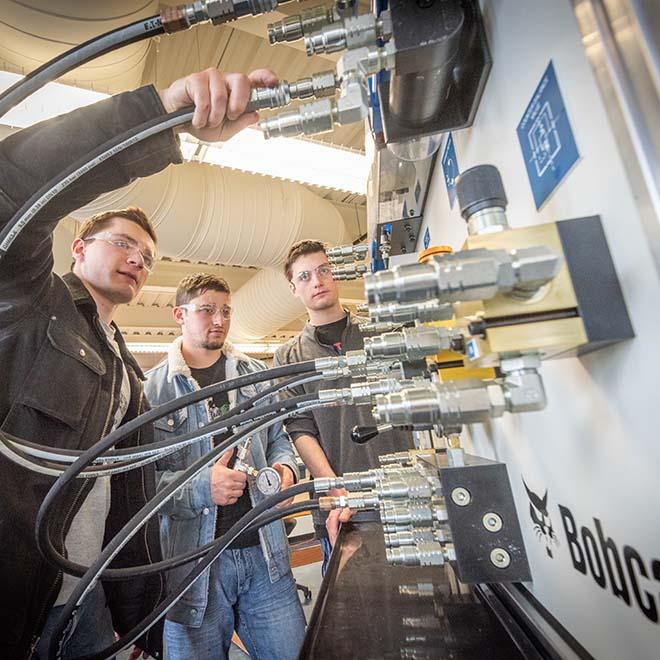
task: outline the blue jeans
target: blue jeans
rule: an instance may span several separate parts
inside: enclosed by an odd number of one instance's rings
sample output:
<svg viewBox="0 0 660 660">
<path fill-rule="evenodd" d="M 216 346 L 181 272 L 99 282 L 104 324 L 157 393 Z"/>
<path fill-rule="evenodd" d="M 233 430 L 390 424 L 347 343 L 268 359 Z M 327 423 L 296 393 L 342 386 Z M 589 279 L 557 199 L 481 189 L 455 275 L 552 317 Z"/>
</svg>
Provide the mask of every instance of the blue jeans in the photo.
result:
<svg viewBox="0 0 660 660">
<path fill-rule="evenodd" d="M 271 584 L 261 547 L 257 546 L 234 550 L 225 550 L 210 567 L 208 603 L 201 626 L 197 628 L 165 620 L 164 639 L 167 660 L 199 660 L 227 658 L 233 631 L 237 632 L 253 660 L 296 660 L 302 643 L 305 629 L 305 619 L 291 572 Z"/>
<path fill-rule="evenodd" d="M 110 613 L 102 586 L 98 583 L 84 600 L 82 604 L 73 617 L 73 624 L 66 637 L 62 656 L 63 660 L 99 652 L 114 642 L 114 632 Z M 36 649 L 35 660 L 46 660 L 48 656 L 48 649 L 55 626 L 64 607 L 64 604 L 51 609 Z"/>
</svg>

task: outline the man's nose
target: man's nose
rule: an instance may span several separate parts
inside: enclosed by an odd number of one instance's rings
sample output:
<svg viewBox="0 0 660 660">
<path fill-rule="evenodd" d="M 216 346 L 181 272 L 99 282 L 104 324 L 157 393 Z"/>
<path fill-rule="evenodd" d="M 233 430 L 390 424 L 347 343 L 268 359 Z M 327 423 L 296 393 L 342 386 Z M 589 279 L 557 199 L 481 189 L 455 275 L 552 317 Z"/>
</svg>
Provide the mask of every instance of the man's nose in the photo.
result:
<svg viewBox="0 0 660 660">
<path fill-rule="evenodd" d="M 127 260 L 129 263 L 137 265 L 140 268 L 146 268 L 144 258 L 140 250 L 136 249 L 130 253 Z"/>
</svg>

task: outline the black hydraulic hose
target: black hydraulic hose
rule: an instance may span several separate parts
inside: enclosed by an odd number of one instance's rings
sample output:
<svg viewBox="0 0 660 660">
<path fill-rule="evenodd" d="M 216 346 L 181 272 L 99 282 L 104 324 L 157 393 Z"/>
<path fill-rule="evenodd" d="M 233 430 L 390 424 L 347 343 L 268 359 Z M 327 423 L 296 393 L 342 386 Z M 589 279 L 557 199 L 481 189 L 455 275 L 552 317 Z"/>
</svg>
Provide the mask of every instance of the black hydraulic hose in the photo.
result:
<svg viewBox="0 0 660 660">
<path fill-rule="evenodd" d="M 121 47 L 164 33 L 160 15 L 155 15 L 113 30 L 78 45 L 41 66 L 0 94 L 0 117 L 4 116 L 8 111 L 43 86 L 91 60 Z"/>
<path fill-rule="evenodd" d="M 177 556 L 151 564 L 142 566 L 112 569 L 102 572 L 98 579 L 105 581 L 118 581 L 140 577 L 145 577 L 168 571 L 193 561 L 202 557 L 221 542 L 220 537 L 200 547 Z M 314 508 L 318 508 L 317 500 L 305 500 L 305 501 L 290 505 L 286 509 L 287 515 L 301 512 Z M 274 512 L 262 514 L 247 527 L 245 531 L 249 531 L 257 527 L 269 524 L 281 517 Z M 82 566 L 81 570 L 69 573 L 75 577 L 83 577 L 89 567 Z M 313 494 L 313 489 L 308 492 Z"/>
<path fill-rule="evenodd" d="M 310 376 L 304 373 L 282 381 L 276 382 L 237 405 L 226 413 L 214 420 L 214 422 L 225 421 L 230 418 L 251 409 L 257 402 L 281 390 L 289 389 L 308 380 Z M 21 447 L 28 449 L 47 449 L 43 445 L 15 437 L 5 432 L 0 432 L 0 442 L 9 441 Z M 136 451 L 137 447 L 131 447 L 111 450 L 105 453 L 105 457 L 128 455 Z M 77 457 L 81 455 L 81 450 L 70 450 L 64 449 L 54 450 L 48 447 L 53 453 L 63 457 Z M 166 443 L 153 443 L 139 446 L 139 452 L 148 451 L 159 448 L 164 444 L 169 444 L 171 440 Z M 32 461 L 47 461 L 47 459 L 25 454 Z M 114 467 L 118 465 L 124 465 L 123 461 L 110 464 Z M 59 470 L 64 468 L 58 465 Z M 313 377 L 311 378 L 321 378 L 321 376 Z M 12 449 L 18 453 L 20 450 Z M 206 387 L 213 387 L 214 384 Z"/>
<path fill-rule="evenodd" d="M 208 386 L 167 402 L 142 414 L 117 428 L 92 447 L 97 449 L 102 442 L 105 449 L 112 447 L 144 426 L 176 410 L 210 397 L 216 394 L 250 385 L 267 380 L 275 379 L 295 374 L 305 374 L 315 371 L 315 360 L 311 360 L 303 362 L 291 364 L 251 373 Z M 138 446 L 138 450 L 147 450 L 151 448 L 159 448 L 173 442 L 172 440 Z M 111 450 L 110 455 L 124 455 L 134 451 L 136 447 Z M 81 454 L 79 460 L 85 454 Z M 73 463 L 71 467 L 77 464 Z"/>
<path fill-rule="evenodd" d="M 158 133 L 192 121 L 194 106 L 188 106 L 169 114 L 153 118 L 114 137 L 99 146 L 90 153 L 80 158 L 45 184 L 25 202 L 0 233 L 0 260 L 2 260 L 13 242 L 27 224 L 47 203 L 79 178 L 102 162 L 131 146 Z"/>
<path fill-rule="evenodd" d="M 236 444 L 239 439 L 249 435 L 266 423 L 263 419 L 246 427 L 219 444 L 184 470 L 181 476 L 162 490 L 128 521 L 104 549 L 97 562 L 102 564 L 108 556 L 114 556 L 147 519 L 182 485 L 214 459 Z M 62 493 L 84 468 L 106 449 L 111 439 L 112 433 L 82 454 L 58 479 L 46 495 L 37 514 L 35 529 L 37 546 L 43 557 L 52 565 L 67 572 L 80 571 L 83 567 L 72 562 L 58 552 L 51 541 L 48 519 L 51 510 Z M 312 400 L 315 395 L 309 394 L 279 402 L 281 410 L 295 409 L 300 403 Z M 272 415 L 269 421 L 273 423 L 288 414 Z"/>
<path fill-rule="evenodd" d="M 73 660 L 101 660 L 115 655 L 145 633 L 172 606 L 212 563 L 253 521 L 270 508 L 296 494 L 313 491 L 313 482 L 303 482 L 272 496 L 257 505 L 232 526 L 206 555 L 173 591 L 173 593 L 160 603 L 142 622 L 138 624 L 119 640 L 106 649 L 97 654 L 77 658 Z M 64 607 L 53 632 L 49 652 L 49 658 L 56 659 L 58 655 L 58 646 L 71 617 L 77 606 L 77 601 L 94 579 L 92 571 L 98 572 L 98 565 L 102 564 L 101 557 L 90 569 L 87 575 L 92 574 L 91 579 L 82 578 L 78 584 Z M 319 507 L 317 502 L 311 501 L 307 504 L 310 509 Z M 287 515 L 284 508 L 277 512 L 282 516 Z"/>
</svg>

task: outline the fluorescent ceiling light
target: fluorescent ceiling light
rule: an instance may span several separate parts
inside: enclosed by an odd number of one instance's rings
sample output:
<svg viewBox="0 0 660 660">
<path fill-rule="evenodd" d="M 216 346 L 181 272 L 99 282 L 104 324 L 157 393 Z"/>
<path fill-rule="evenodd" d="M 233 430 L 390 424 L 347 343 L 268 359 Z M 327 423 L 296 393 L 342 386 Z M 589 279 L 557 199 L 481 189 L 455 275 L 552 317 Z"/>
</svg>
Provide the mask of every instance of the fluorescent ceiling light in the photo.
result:
<svg viewBox="0 0 660 660">
<path fill-rule="evenodd" d="M 106 94 L 62 84 L 52 82 L 47 84 L 0 118 L 0 123 L 14 127 L 23 128 L 44 120 L 96 102 L 109 96 Z M 24 77 L 17 74 L 0 71 L 0 93 Z"/>
<path fill-rule="evenodd" d="M 314 141 L 282 137 L 265 140 L 260 130 L 246 129 L 224 143 L 205 144 L 186 134 L 181 135 L 182 153 L 187 160 L 202 162 L 312 185 L 366 195 L 367 180 L 371 163 L 364 154 L 348 149 L 335 147 Z"/>
<path fill-rule="evenodd" d="M 232 343 L 232 346 L 237 350 L 247 354 L 271 355 L 283 344 L 274 342 L 258 342 L 254 343 Z M 160 353 L 166 353 L 172 342 L 127 342 L 128 349 L 133 353 L 149 354 Z"/>
<path fill-rule="evenodd" d="M 371 161 L 365 155 L 350 149 L 335 147 L 318 142 L 289 138 L 276 138 L 265 140 L 260 130 L 249 129 L 241 132 L 225 143 L 203 144 L 186 133 L 180 135 L 183 155 L 186 159 L 297 182 L 359 194 L 365 194 Z M 23 128 L 38 122 L 109 97 L 105 94 L 58 83 L 48 83 L 0 119 L 0 124 Z M 0 71 L 0 93 L 24 77 L 17 74 Z"/>
</svg>

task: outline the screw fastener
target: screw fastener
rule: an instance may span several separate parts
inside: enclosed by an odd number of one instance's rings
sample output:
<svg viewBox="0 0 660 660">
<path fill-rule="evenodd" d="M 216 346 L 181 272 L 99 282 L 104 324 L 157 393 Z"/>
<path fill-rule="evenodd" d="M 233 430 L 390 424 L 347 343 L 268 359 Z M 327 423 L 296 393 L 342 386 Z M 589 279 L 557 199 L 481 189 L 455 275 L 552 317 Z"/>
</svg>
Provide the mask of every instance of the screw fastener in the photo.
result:
<svg viewBox="0 0 660 660">
<path fill-rule="evenodd" d="M 468 490 L 462 487 L 458 487 L 452 490 L 451 495 L 452 500 L 456 505 L 461 506 L 467 506 L 471 500 L 471 496 Z"/>
<path fill-rule="evenodd" d="M 491 551 L 490 556 L 491 562 L 498 568 L 502 569 L 506 568 L 510 565 L 511 561 L 510 555 L 507 551 L 502 548 L 496 548 Z"/>
<path fill-rule="evenodd" d="M 494 533 L 500 531 L 503 526 L 503 522 L 500 516 L 496 513 L 492 512 L 488 512 L 483 516 L 482 521 L 485 528 L 489 531 Z"/>
</svg>

